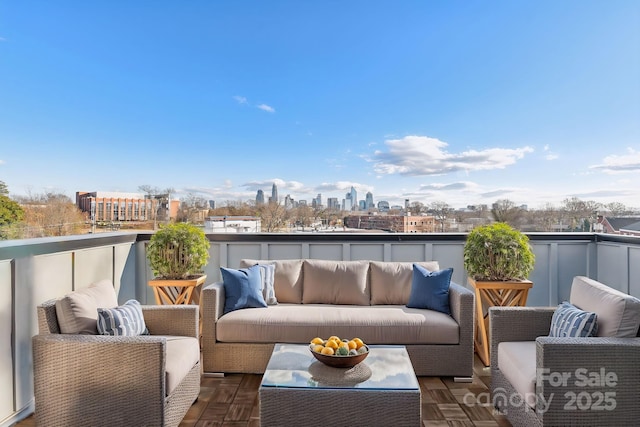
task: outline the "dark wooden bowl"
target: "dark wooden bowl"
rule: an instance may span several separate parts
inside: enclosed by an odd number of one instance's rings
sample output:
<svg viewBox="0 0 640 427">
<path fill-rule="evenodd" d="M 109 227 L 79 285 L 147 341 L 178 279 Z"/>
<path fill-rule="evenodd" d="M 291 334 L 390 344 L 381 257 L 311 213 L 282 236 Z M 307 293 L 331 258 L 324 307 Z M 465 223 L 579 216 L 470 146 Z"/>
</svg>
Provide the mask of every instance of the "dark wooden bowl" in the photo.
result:
<svg viewBox="0 0 640 427">
<path fill-rule="evenodd" d="M 326 355 L 319 353 L 310 350 L 314 357 L 319 361 L 325 364 L 325 365 L 337 368 L 350 368 L 355 366 L 364 360 L 365 360 L 369 353 L 369 351 L 361 354 L 348 356 Z"/>
</svg>

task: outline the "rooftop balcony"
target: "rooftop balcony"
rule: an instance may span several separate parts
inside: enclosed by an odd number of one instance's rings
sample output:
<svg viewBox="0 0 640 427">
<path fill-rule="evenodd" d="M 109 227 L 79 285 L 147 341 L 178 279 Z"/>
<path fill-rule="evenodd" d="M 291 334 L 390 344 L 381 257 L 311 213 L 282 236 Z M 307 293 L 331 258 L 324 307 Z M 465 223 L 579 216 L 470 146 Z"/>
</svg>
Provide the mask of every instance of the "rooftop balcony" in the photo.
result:
<svg viewBox="0 0 640 427">
<path fill-rule="evenodd" d="M 113 280 L 121 303 L 133 297 L 144 304 L 154 304 L 153 291 L 146 285 L 152 275 L 145 256 L 145 245 L 151 233 L 122 233 L 92 235 L 0 242 L 0 379 L 0 427 L 8 426 L 29 415 L 34 409 L 33 397 L 31 337 L 37 333 L 36 305 L 48 299 L 55 298 L 95 281 L 106 278 Z M 453 281 L 465 285 L 466 277 L 463 265 L 463 250 L 466 234 L 338 234 L 211 234 L 210 260 L 205 270 L 209 282 L 219 280 L 219 266 L 237 267 L 242 258 L 265 259 L 309 258 L 343 260 L 416 261 L 436 260 L 443 266 L 454 267 Z M 555 305 L 568 298 L 572 278 L 577 275 L 585 275 L 640 298 L 640 237 L 634 237 L 589 233 L 531 233 L 529 237 L 536 256 L 536 265 L 530 279 L 535 283 L 528 296 L 528 306 L 544 306 Z M 255 378 L 248 376 L 243 381 L 256 382 Z"/>
</svg>

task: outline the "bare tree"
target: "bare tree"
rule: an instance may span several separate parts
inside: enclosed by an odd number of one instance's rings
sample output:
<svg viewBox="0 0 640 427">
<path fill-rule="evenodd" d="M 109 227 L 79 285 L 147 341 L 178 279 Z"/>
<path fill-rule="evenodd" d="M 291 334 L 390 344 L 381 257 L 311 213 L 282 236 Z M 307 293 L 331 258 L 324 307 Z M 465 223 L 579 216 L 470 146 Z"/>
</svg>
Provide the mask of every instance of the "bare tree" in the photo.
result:
<svg viewBox="0 0 640 427">
<path fill-rule="evenodd" d="M 512 201 L 508 199 L 502 199 L 495 202 L 492 206 L 491 213 L 495 221 L 508 223 L 510 225 L 515 228 L 519 228 L 523 215 L 523 210 Z"/>
<path fill-rule="evenodd" d="M 272 202 L 261 205 L 258 210 L 258 215 L 260 216 L 262 223 L 262 229 L 268 232 L 272 232 L 280 230 L 286 223 L 287 219 L 287 212 L 283 205 L 277 202 Z"/>
<path fill-rule="evenodd" d="M 58 193 L 43 193 L 19 198 L 25 213 L 24 220 L 23 237 L 27 238 L 53 236 L 59 236 L 79 234 L 83 231 L 86 225 L 86 215 L 82 213 L 68 196 Z"/>
<path fill-rule="evenodd" d="M 443 232 L 445 231 L 445 222 L 447 218 L 452 214 L 453 210 L 446 202 L 442 201 L 433 201 L 429 206 L 429 212 L 434 215 L 435 219 L 439 222 L 440 226 L 440 231 Z"/>
<path fill-rule="evenodd" d="M 177 220 L 181 222 L 201 223 L 204 222 L 204 218 L 208 213 L 208 202 L 204 197 L 198 196 L 190 192 L 187 196 L 182 199 L 178 213 Z"/>
<path fill-rule="evenodd" d="M 424 204 L 418 201 L 417 201 L 410 203 L 409 210 L 412 214 L 417 215 L 424 214 L 422 213 L 427 213 L 428 209 Z"/>
<path fill-rule="evenodd" d="M 584 201 L 576 197 L 566 198 L 563 202 L 562 210 L 568 219 L 572 231 L 591 231 L 591 226 L 594 220 L 598 210 L 601 206 L 600 203 L 593 201 Z"/>
</svg>

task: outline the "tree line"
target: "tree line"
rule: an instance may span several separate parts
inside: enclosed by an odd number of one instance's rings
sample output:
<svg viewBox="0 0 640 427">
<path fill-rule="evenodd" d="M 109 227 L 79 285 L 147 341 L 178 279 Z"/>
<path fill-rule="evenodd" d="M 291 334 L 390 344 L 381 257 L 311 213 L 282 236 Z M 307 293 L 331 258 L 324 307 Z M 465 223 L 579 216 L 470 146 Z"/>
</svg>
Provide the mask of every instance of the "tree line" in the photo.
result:
<svg viewBox="0 0 640 427">
<path fill-rule="evenodd" d="M 429 215 L 434 217 L 441 232 L 452 231 L 452 224 L 467 224 L 467 228 L 493 221 L 505 222 L 520 230 L 549 232 L 566 231 L 593 231 L 599 213 L 612 217 L 640 215 L 639 210 L 626 207 L 623 203 L 603 203 L 571 197 L 566 199 L 558 206 L 549 203 L 538 209 L 527 209 L 508 199 L 501 199 L 489 206 L 485 205 L 471 206 L 464 210 L 454 209 L 444 201 L 437 201 L 427 204 L 416 201 L 407 206 L 411 215 Z M 62 193 L 52 192 L 10 197 L 6 184 L 0 180 L 0 240 L 71 235 L 86 233 L 91 230 L 87 214 L 80 211 L 72 199 Z M 207 199 L 191 193 L 181 199 L 176 221 L 196 223 L 203 223 L 205 216 L 252 216 L 261 218 L 262 231 L 267 232 L 287 231 L 293 229 L 305 229 L 319 225 L 326 228 L 342 227 L 344 216 L 351 214 L 366 214 L 366 212 L 344 212 L 301 204 L 293 208 L 287 208 L 279 202 L 258 204 L 253 201 L 228 200 L 220 207 L 211 210 Z M 175 192 L 173 188 L 163 189 L 143 184 L 139 189 L 145 196 L 167 202 Z M 169 220 L 167 212 L 159 210 L 152 217 L 147 227 L 155 229 L 158 224 Z M 406 212 L 390 210 L 389 215 L 400 215 Z"/>
</svg>

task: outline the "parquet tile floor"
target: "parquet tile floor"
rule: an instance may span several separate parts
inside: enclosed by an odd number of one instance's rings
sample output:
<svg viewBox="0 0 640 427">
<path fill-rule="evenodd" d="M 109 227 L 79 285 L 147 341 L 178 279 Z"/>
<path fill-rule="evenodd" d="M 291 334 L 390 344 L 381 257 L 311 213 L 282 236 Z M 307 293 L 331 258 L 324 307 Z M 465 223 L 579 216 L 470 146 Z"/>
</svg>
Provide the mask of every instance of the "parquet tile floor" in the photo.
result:
<svg viewBox="0 0 640 427">
<path fill-rule="evenodd" d="M 500 426 L 511 426 L 504 416 L 496 413 L 488 404 L 490 377 L 490 369 L 484 366 L 476 355 L 473 383 L 455 383 L 452 378 L 442 377 L 418 377 L 421 389 L 422 409 L 422 424 L 429 427 L 460 426 L 474 426 L 479 427 Z M 206 376 L 202 377 L 199 399 L 191 406 L 179 427 L 258 427 L 260 423 L 259 418 L 258 391 L 262 375 L 238 374 L 229 374 L 222 377 L 212 377 Z M 16 427 L 35 427 L 35 421 L 32 416 L 16 424 Z M 283 427 L 287 424 L 283 419 Z"/>
</svg>

